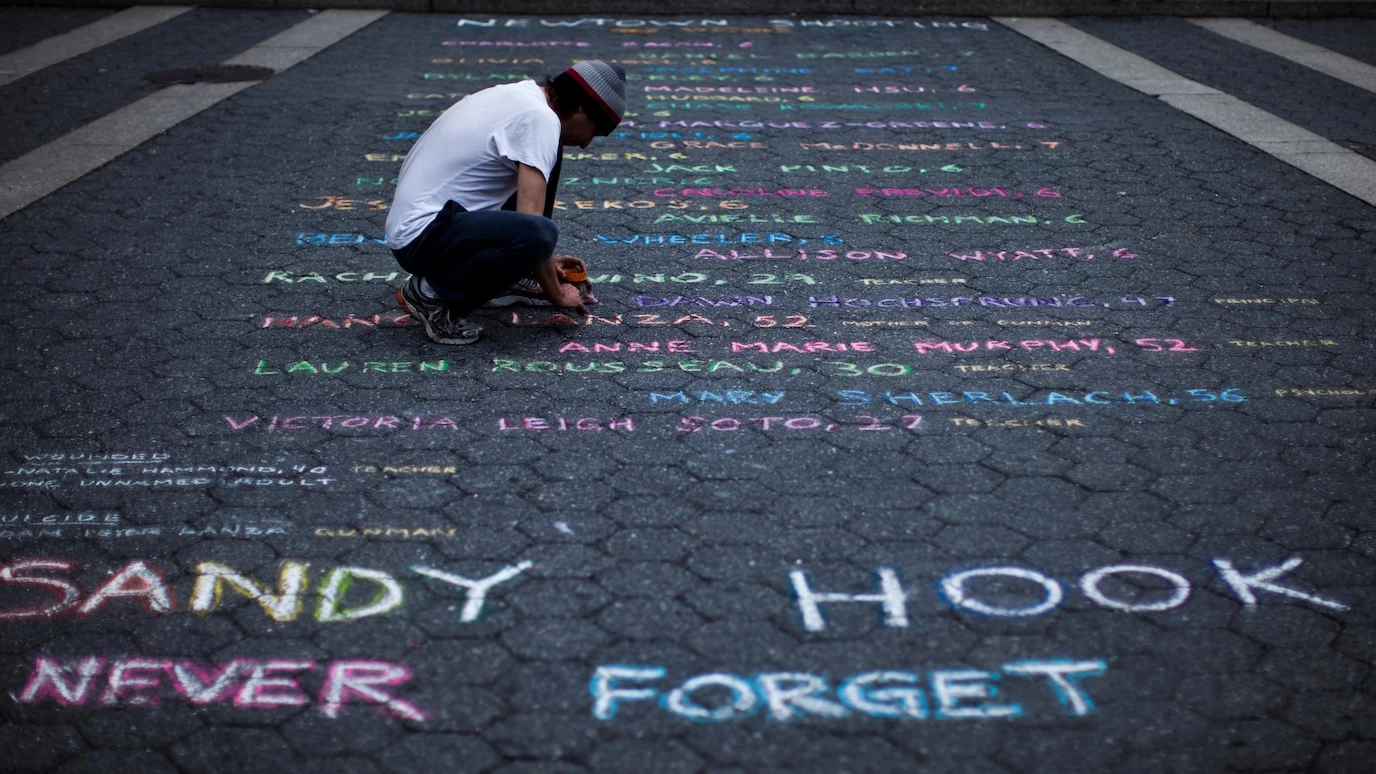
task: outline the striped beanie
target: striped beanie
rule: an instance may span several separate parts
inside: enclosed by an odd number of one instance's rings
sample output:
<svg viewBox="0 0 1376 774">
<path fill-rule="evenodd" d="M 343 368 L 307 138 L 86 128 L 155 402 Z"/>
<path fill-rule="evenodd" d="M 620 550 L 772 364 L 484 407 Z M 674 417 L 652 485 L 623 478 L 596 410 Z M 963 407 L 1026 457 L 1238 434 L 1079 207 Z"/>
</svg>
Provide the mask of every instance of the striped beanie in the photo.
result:
<svg viewBox="0 0 1376 774">
<path fill-rule="evenodd" d="M 579 86 L 587 95 L 592 108 L 589 113 L 604 134 L 610 134 L 621 121 L 626 105 L 626 73 L 620 65 L 597 60 L 588 60 L 577 63 L 555 79 L 569 78 Z"/>
</svg>

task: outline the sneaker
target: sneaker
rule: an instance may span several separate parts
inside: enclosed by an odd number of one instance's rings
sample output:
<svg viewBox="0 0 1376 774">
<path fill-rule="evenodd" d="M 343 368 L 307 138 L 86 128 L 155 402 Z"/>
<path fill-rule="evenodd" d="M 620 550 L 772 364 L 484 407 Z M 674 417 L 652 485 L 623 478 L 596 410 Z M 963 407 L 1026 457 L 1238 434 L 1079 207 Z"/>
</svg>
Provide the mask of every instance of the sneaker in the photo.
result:
<svg viewBox="0 0 1376 774">
<path fill-rule="evenodd" d="M 488 307 L 503 307 L 520 305 L 531 306 L 551 306 L 552 304 L 548 299 L 537 281 L 528 277 L 519 280 L 497 296 L 487 301 L 483 306 Z"/>
<path fill-rule="evenodd" d="M 454 316 L 448 306 L 440 300 L 426 300 L 420 291 L 420 277 L 412 276 L 403 288 L 397 289 L 397 297 L 400 304 L 407 313 L 424 325 L 427 336 L 436 343 L 455 345 L 464 345 L 476 342 L 480 335 L 481 329 L 478 325 L 471 323 L 465 318 Z"/>
</svg>

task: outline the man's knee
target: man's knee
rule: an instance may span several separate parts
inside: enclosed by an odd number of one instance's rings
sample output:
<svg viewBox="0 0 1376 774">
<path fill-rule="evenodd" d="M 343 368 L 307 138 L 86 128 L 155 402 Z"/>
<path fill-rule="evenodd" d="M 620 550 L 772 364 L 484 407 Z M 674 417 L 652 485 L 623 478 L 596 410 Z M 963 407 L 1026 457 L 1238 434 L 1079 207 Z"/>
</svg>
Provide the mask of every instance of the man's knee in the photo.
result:
<svg viewBox="0 0 1376 774">
<path fill-rule="evenodd" d="M 554 221 L 545 217 L 531 216 L 530 235 L 535 250 L 544 257 L 553 253 L 558 241 L 558 228 Z"/>
</svg>

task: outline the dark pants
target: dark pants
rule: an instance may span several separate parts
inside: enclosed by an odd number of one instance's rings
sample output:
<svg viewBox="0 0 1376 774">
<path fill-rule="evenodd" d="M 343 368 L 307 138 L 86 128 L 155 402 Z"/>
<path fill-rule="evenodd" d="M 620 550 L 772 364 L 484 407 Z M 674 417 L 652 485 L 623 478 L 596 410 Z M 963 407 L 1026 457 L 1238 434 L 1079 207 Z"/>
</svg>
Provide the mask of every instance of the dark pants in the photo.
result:
<svg viewBox="0 0 1376 774">
<path fill-rule="evenodd" d="M 422 276 L 456 315 L 465 316 L 521 279 L 529 276 L 553 254 L 558 238 L 557 228 L 551 218 L 561 163 L 556 163 L 547 185 L 544 217 L 515 212 L 515 195 L 499 210 L 469 212 L 450 200 L 426 229 L 408 244 L 393 252 L 402 268 L 414 275 Z"/>
</svg>

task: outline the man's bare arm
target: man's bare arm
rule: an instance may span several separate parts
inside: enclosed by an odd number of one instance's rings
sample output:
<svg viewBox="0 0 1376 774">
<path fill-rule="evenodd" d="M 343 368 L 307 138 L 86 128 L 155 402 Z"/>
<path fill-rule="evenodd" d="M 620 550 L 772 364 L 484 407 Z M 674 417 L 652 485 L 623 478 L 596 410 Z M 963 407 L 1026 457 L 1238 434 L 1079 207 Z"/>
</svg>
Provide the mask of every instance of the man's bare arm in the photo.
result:
<svg viewBox="0 0 1376 774">
<path fill-rule="evenodd" d="M 547 181 L 544 175 L 537 168 L 518 162 L 517 181 L 517 196 L 516 209 L 520 212 L 539 216 L 543 216 Z"/>
<path fill-rule="evenodd" d="M 555 306 L 574 310 L 583 315 L 588 314 L 577 289 L 569 285 L 561 283 L 556 262 L 551 256 L 535 270 L 535 277 L 545 294 Z M 517 211 L 538 216 L 543 216 L 545 202 L 546 180 L 543 174 L 536 168 L 518 162 L 517 187 Z"/>
</svg>

